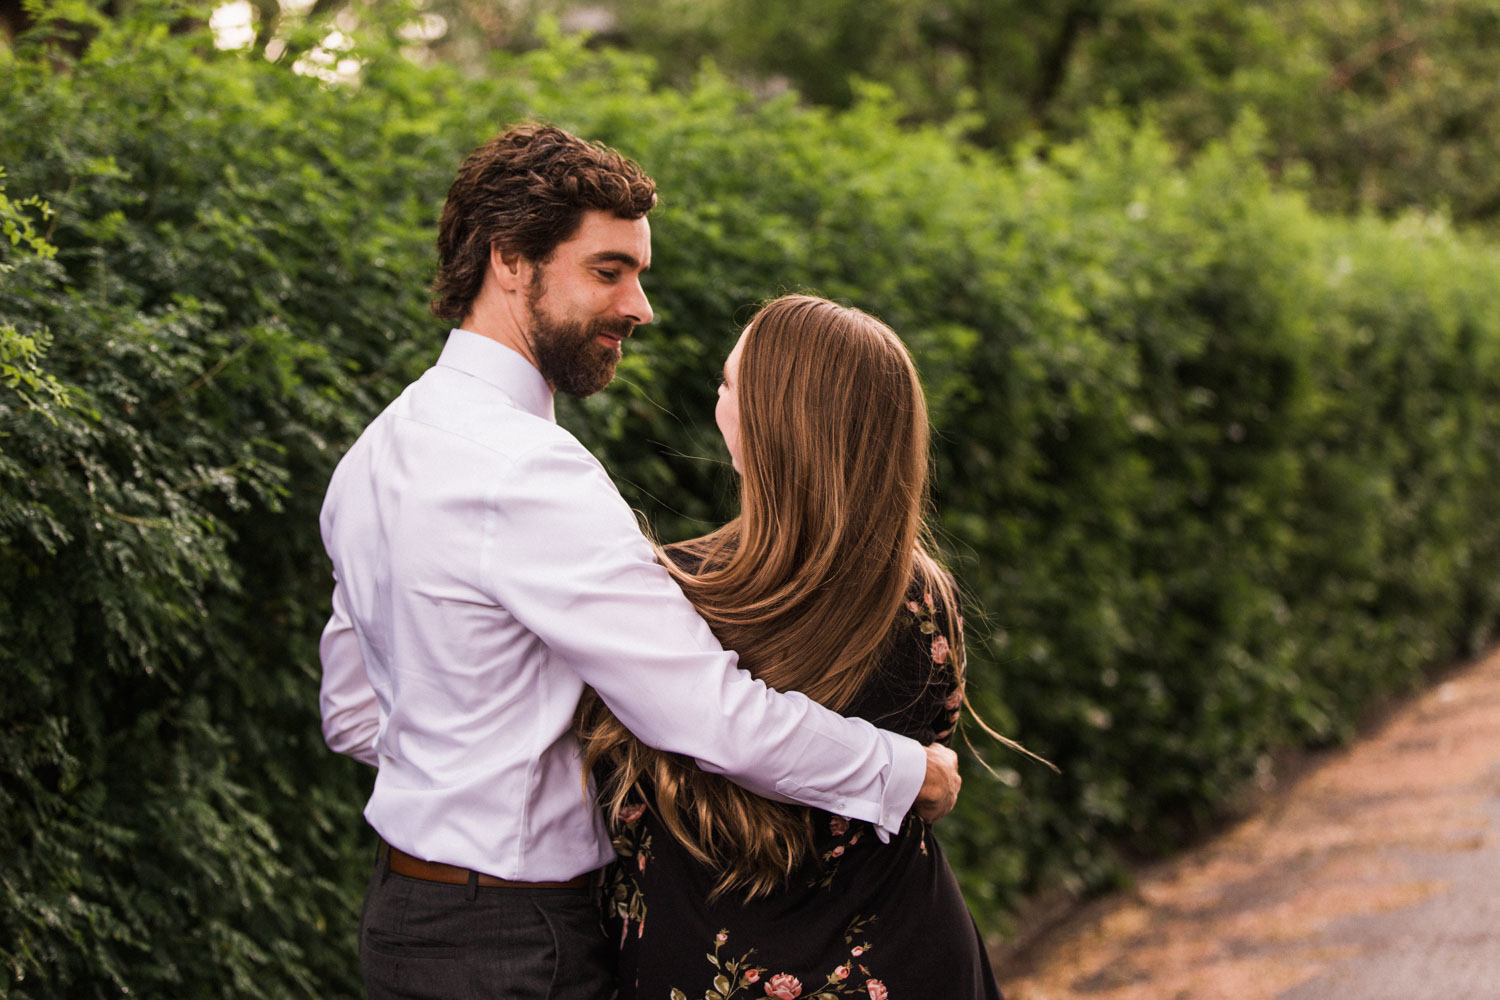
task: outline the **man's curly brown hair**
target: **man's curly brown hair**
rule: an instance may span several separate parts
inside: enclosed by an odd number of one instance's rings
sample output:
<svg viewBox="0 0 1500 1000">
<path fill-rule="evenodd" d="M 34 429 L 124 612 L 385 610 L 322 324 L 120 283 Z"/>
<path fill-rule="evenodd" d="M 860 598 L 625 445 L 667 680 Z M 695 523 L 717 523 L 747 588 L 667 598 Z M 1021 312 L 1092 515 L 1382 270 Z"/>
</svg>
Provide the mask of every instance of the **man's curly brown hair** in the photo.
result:
<svg viewBox="0 0 1500 1000">
<path fill-rule="evenodd" d="M 441 216 L 437 244 L 439 264 L 431 310 L 440 318 L 457 323 L 467 316 L 482 287 L 492 247 L 519 254 L 537 264 L 547 263 L 557 246 L 574 235 L 586 210 L 599 210 L 627 219 L 643 218 L 656 203 L 655 184 L 637 164 L 606 146 L 586 142 L 563 130 L 547 124 L 527 123 L 509 128 L 466 156 L 447 196 Z"/>
</svg>

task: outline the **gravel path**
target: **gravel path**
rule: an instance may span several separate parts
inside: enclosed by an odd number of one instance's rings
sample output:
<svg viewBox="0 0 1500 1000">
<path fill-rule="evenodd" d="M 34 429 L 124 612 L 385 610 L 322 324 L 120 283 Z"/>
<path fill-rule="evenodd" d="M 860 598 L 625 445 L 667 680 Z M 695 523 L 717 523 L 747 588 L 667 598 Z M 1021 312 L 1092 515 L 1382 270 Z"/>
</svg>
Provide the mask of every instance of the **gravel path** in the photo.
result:
<svg viewBox="0 0 1500 1000">
<path fill-rule="evenodd" d="M 1500 1000 L 1500 652 L 1458 672 L 1395 712 L 1377 732 L 1320 764 L 1266 804 L 1259 814 L 1206 845 L 1140 875 L 1134 888 L 1091 904 L 1023 955 L 997 968 L 1009 1000 Z"/>
</svg>

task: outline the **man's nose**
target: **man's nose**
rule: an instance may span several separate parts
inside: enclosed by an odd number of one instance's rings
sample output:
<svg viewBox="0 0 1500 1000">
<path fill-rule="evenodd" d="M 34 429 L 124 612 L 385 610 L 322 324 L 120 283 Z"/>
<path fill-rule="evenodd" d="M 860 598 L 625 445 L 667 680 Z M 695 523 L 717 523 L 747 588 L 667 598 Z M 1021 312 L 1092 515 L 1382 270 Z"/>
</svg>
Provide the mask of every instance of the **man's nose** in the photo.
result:
<svg viewBox="0 0 1500 1000">
<path fill-rule="evenodd" d="M 632 280 L 624 297 L 619 306 L 620 313 L 623 317 L 631 319 L 637 325 L 649 324 L 655 316 L 639 280 Z"/>
</svg>

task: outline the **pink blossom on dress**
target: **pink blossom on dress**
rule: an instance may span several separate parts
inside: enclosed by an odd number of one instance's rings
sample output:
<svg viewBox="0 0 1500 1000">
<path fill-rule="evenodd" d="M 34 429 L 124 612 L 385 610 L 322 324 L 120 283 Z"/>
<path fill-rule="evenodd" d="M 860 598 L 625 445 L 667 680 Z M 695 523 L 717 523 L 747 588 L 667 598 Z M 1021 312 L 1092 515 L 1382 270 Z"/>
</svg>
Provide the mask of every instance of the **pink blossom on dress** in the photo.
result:
<svg viewBox="0 0 1500 1000">
<path fill-rule="evenodd" d="M 745 971 L 743 975 L 744 982 L 748 984 L 752 984 L 758 981 L 760 977 L 760 970 L 752 968 Z"/>
<path fill-rule="evenodd" d="M 866 982 L 866 988 L 869 996 L 869 1000 L 888 1000 L 888 990 L 880 980 L 871 979 Z"/>
<path fill-rule="evenodd" d="M 956 712 L 960 709 L 963 699 L 963 691 L 960 689 L 956 689 L 945 699 L 944 708 L 950 712 Z"/>
<path fill-rule="evenodd" d="M 638 938 L 643 937 L 644 933 L 644 920 L 642 920 L 638 926 L 638 930 L 637 934 Z"/>
<path fill-rule="evenodd" d="M 841 857 L 845 852 L 845 847 L 842 845 L 838 845 L 833 848 L 831 855 L 834 857 Z"/>
<path fill-rule="evenodd" d="M 921 610 L 921 606 L 915 601 L 910 601 L 907 603 L 907 607 L 913 614 L 919 614 Z"/>
<path fill-rule="evenodd" d="M 865 949 L 861 946 L 855 946 L 851 951 L 851 955 L 854 957 L 858 957 L 862 955 Z"/>
<path fill-rule="evenodd" d="M 849 841 L 850 847 L 858 843 L 861 836 L 857 833 L 851 837 Z"/>
<path fill-rule="evenodd" d="M 836 978 L 841 980 L 847 978 L 849 974 L 849 967 L 846 965 L 841 965 L 835 969 L 833 974 Z"/>
<path fill-rule="evenodd" d="M 633 823 L 640 819 L 645 810 L 644 804 L 637 803 L 624 806 L 620 809 L 619 816 L 624 823 Z"/>
<path fill-rule="evenodd" d="M 941 665 L 947 661 L 950 651 L 950 647 L 948 639 L 945 635 L 937 635 L 932 642 L 931 653 L 933 661 L 937 664 Z"/>
<path fill-rule="evenodd" d="M 728 935 L 727 930 L 722 930 L 716 935 L 715 939 L 717 943 L 722 945 L 727 941 Z"/>
<path fill-rule="evenodd" d="M 830 830 L 833 835 L 838 836 L 843 836 L 849 831 L 849 824 L 846 818 L 839 816 L 832 816 L 830 820 Z"/>
<path fill-rule="evenodd" d="M 777 1000 L 797 1000 L 802 991 L 802 985 L 799 980 L 790 974 L 780 973 L 771 977 L 764 987 L 766 995 Z"/>
<path fill-rule="evenodd" d="M 934 600 L 931 591 L 925 591 L 923 597 L 923 601 L 929 609 L 935 609 Z"/>
<path fill-rule="evenodd" d="M 638 871 L 644 872 L 646 865 L 646 855 L 641 853 L 638 857 Z"/>
</svg>

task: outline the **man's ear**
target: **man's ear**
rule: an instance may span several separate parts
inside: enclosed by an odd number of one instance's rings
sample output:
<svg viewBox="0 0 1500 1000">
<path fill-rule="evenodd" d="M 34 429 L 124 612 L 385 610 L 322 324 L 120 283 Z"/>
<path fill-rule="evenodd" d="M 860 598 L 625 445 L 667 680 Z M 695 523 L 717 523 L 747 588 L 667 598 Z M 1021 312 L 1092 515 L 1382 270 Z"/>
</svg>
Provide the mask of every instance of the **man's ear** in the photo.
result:
<svg viewBox="0 0 1500 1000">
<path fill-rule="evenodd" d="M 490 269 L 501 289 L 507 292 L 524 291 L 530 284 L 530 264 L 524 256 L 517 251 L 504 249 L 498 245 L 491 248 L 490 261 Z"/>
</svg>

